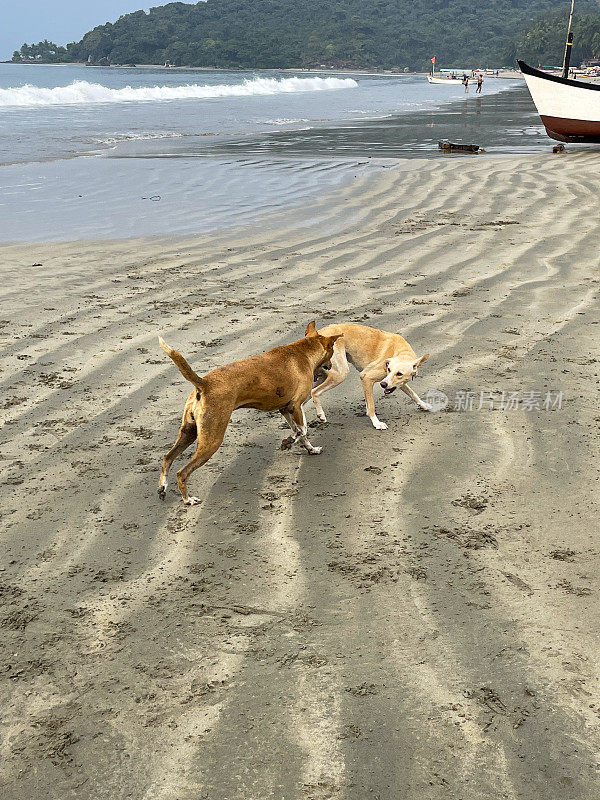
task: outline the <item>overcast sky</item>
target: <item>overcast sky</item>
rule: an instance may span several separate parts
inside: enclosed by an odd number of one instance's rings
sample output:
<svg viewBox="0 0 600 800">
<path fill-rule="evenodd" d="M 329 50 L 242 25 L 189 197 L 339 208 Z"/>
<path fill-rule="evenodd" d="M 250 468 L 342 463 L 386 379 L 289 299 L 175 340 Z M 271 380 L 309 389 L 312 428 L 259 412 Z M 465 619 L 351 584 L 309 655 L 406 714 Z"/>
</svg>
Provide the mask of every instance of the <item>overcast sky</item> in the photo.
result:
<svg viewBox="0 0 600 800">
<path fill-rule="evenodd" d="M 24 43 L 35 43 L 46 38 L 60 45 L 79 40 L 86 32 L 97 25 L 115 21 L 122 14 L 141 9 L 147 10 L 152 6 L 162 5 L 161 0 L 156 0 L 149 4 L 144 0 L 0 0 L 0 60 L 6 60 L 12 57 L 12 53 Z"/>
</svg>

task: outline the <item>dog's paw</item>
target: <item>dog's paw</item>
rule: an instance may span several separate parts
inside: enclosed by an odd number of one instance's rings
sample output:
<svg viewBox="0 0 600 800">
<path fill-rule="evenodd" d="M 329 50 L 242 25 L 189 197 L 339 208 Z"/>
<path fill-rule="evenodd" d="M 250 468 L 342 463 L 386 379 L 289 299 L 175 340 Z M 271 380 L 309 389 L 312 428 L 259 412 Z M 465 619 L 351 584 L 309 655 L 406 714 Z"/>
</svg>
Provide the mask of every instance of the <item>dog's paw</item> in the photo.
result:
<svg viewBox="0 0 600 800">
<path fill-rule="evenodd" d="M 160 485 L 158 489 L 158 493 L 159 499 L 164 500 L 166 497 L 166 492 L 167 486 L 165 485 Z"/>
<path fill-rule="evenodd" d="M 434 408 L 431 404 L 427 403 L 424 403 L 421 407 L 420 405 L 421 410 L 422 410 L 426 412 L 434 412 Z"/>
<path fill-rule="evenodd" d="M 281 443 L 280 449 L 283 450 L 290 450 L 295 441 L 294 437 L 290 436 L 290 437 L 283 439 Z"/>
<path fill-rule="evenodd" d="M 184 500 L 184 504 L 188 506 L 190 506 L 199 505 L 201 502 L 200 498 L 198 498 L 194 496 L 189 496 L 187 500 Z"/>
<path fill-rule="evenodd" d="M 317 417 L 319 421 L 324 423 L 327 422 L 327 418 L 324 412 L 319 412 L 321 413 L 317 413 Z"/>
<path fill-rule="evenodd" d="M 387 430 L 388 428 L 387 424 L 384 423 L 378 420 L 374 421 L 372 421 L 373 426 L 378 430 Z"/>
<path fill-rule="evenodd" d="M 323 448 L 319 446 L 313 446 L 312 449 L 308 450 L 309 454 L 314 455 L 323 453 L 322 452 Z"/>
</svg>

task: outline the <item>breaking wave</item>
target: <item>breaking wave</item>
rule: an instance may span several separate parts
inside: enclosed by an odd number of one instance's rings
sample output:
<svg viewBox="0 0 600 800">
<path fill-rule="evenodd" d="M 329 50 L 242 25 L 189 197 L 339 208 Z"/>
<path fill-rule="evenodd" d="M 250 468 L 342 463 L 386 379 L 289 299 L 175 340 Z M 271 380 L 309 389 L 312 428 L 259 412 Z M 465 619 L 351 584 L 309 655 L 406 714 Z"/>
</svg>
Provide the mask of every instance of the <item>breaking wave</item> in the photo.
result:
<svg viewBox="0 0 600 800">
<path fill-rule="evenodd" d="M 282 79 L 266 78 L 257 78 L 237 84 L 203 85 L 194 84 L 178 86 L 128 87 L 114 89 L 98 84 L 85 81 L 76 81 L 65 87 L 44 88 L 27 84 L 20 87 L 0 89 L 0 108 L 17 107 L 38 107 L 58 105 L 80 105 L 110 103 L 129 103 L 244 96 L 307 92 L 347 89 L 358 87 L 357 82 L 351 78 L 316 77 L 308 78 L 291 77 Z"/>
</svg>

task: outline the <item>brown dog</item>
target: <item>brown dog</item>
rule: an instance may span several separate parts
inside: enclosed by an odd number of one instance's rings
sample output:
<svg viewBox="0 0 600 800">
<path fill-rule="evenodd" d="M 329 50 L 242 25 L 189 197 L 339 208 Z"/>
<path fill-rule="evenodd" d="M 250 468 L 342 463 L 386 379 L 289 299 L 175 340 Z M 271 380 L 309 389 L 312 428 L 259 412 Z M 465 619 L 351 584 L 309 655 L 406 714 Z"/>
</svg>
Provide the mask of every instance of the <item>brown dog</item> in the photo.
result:
<svg viewBox="0 0 600 800">
<path fill-rule="evenodd" d="M 158 492 L 162 500 L 166 494 L 168 473 L 173 461 L 197 438 L 197 448 L 192 458 L 176 475 L 184 504 L 193 505 L 201 501 L 188 495 L 187 480 L 190 474 L 209 460 L 220 446 L 233 411 L 239 408 L 253 408 L 263 411 L 280 411 L 292 429 L 293 435 L 281 443 L 284 448 L 290 447 L 297 438 L 310 454 L 320 454 L 321 448 L 313 447 L 307 437 L 307 426 L 302 404 L 310 397 L 315 372 L 332 358 L 334 343 L 341 335 L 323 336 L 318 333 L 313 322 L 307 326 L 305 338 L 288 345 L 277 347 L 262 354 L 239 360 L 213 370 L 203 377 L 198 375 L 179 352 L 171 348 L 159 337 L 160 347 L 173 359 L 183 376 L 196 387 L 187 400 L 178 438 L 163 460 Z"/>
</svg>

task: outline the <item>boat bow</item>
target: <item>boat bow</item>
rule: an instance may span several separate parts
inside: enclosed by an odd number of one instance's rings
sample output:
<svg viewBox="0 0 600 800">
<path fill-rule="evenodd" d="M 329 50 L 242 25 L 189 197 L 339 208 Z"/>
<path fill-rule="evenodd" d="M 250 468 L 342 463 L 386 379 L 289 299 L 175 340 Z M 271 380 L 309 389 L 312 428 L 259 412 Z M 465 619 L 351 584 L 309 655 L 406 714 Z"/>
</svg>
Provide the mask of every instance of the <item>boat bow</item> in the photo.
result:
<svg viewBox="0 0 600 800">
<path fill-rule="evenodd" d="M 521 61 L 517 62 L 524 76 L 534 103 L 549 136 L 554 139 L 565 142 L 589 142 L 600 143 L 600 85 L 579 81 L 550 74 L 534 68 Z"/>
</svg>

